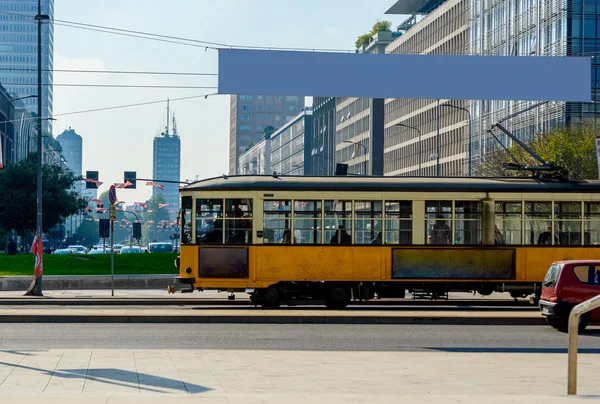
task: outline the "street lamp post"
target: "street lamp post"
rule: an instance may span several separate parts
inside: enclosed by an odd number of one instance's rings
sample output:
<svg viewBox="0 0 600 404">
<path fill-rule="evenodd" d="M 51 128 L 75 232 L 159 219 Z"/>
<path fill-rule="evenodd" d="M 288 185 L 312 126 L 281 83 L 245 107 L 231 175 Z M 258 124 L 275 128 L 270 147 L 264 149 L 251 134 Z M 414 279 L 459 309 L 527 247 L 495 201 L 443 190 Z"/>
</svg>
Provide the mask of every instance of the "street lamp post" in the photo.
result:
<svg viewBox="0 0 600 404">
<path fill-rule="evenodd" d="M 363 144 L 358 142 L 354 142 L 349 140 L 347 140 L 343 142 L 346 143 L 352 144 L 359 147 L 362 147 L 364 151 L 363 155 L 365 156 L 364 167 L 364 174 L 365 176 L 368 175 L 367 172 L 368 171 L 367 168 L 368 168 L 367 164 L 366 155 L 367 151 L 366 150 L 366 146 Z M 352 158 L 354 157 L 354 153 L 353 152 Z"/>
<path fill-rule="evenodd" d="M 398 123 L 394 126 L 399 126 L 407 128 L 412 129 L 418 132 L 419 136 L 419 148 L 418 154 L 419 152 L 419 158 L 418 162 L 419 166 L 418 171 L 418 175 L 421 176 L 422 174 L 422 135 L 421 131 L 417 128 L 413 126 L 407 125 L 400 123 Z"/>
<path fill-rule="evenodd" d="M 38 12 L 35 18 L 38 25 L 37 35 L 38 55 L 38 89 L 37 93 L 38 97 L 38 115 L 37 120 L 38 124 L 37 151 L 37 206 L 36 229 L 38 236 L 43 240 L 42 209 L 42 168 L 43 158 L 42 135 L 42 48 L 42 25 L 44 21 L 50 19 L 49 15 L 42 15 L 41 4 L 41 0 L 38 0 Z M 35 294 L 42 297 L 42 275 L 35 281 Z M 43 254 L 40 250 L 40 256 Z"/>
<path fill-rule="evenodd" d="M 470 178 L 472 175 L 472 126 L 471 113 L 467 108 L 454 105 L 448 103 L 443 104 L 439 105 L 443 107 L 448 107 L 464 111 L 468 114 L 468 124 L 469 128 L 468 137 L 468 174 Z"/>
</svg>

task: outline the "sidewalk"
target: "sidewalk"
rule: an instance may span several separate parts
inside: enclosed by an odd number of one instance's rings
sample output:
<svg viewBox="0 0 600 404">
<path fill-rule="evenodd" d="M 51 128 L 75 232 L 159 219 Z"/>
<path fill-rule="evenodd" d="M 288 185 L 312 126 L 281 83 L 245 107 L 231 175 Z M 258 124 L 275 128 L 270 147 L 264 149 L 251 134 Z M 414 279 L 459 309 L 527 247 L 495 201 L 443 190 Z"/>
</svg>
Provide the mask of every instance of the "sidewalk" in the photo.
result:
<svg viewBox="0 0 600 404">
<path fill-rule="evenodd" d="M 537 311 L 501 311 L 455 310 L 393 309 L 385 310 L 376 308 L 336 310 L 302 309 L 293 308 L 270 310 L 255 308 L 202 308 L 169 306 L 165 308 L 134 308 L 114 306 L 104 307 L 103 306 L 79 308 L 48 306 L 6 306 L 0 310 L 0 322 L 57 322 L 102 323 L 165 323 L 169 324 L 184 323 L 284 323 L 329 324 L 447 324 L 470 325 L 545 325 L 545 318 Z"/>
<path fill-rule="evenodd" d="M 579 394 L 588 397 L 566 398 L 566 355 L 547 353 L 516 354 L 512 353 L 479 353 L 445 352 L 441 349 L 432 348 L 427 352 L 326 352 L 279 351 L 93 350 L 55 350 L 30 352 L 0 351 L 0 400 L 9 403 L 70 403 L 75 402 L 120 404 L 153 403 L 314 403 L 484 403 L 493 404 L 523 402 L 551 404 L 600 401 L 600 387 L 597 382 L 597 372 L 600 367 L 600 355 L 579 355 Z"/>
</svg>

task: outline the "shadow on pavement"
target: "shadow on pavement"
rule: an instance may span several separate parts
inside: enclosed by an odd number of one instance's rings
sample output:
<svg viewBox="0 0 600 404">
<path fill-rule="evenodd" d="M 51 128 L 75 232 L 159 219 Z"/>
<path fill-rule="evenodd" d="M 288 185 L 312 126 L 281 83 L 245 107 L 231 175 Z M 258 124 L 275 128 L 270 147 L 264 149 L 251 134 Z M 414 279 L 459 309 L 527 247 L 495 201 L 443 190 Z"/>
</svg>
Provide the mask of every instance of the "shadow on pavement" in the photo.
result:
<svg viewBox="0 0 600 404">
<path fill-rule="evenodd" d="M 444 352 L 455 353 L 545 353 L 564 354 L 568 353 L 568 348 L 517 348 L 483 347 L 426 347 L 425 349 Z M 579 348 L 578 353 L 583 354 L 600 354 L 600 348 Z"/>
<path fill-rule="evenodd" d="M 174 390 L 178 390 L 183 393 L 201 393 L 213 390 L 206 387 L 168 378 L 142 373 L 113 368 L 68 369 L 51 371 L 44 369 L 17 364 L 0 362 L 0 366 L 4 366 L 34 371 L 44 374 L 66 379 L 80 379 L 88 381 L 93 381 L 143 391 L 161 393 L 168 393 L 163 390 L 155 389 L 159 387 Z"/>
</svg>

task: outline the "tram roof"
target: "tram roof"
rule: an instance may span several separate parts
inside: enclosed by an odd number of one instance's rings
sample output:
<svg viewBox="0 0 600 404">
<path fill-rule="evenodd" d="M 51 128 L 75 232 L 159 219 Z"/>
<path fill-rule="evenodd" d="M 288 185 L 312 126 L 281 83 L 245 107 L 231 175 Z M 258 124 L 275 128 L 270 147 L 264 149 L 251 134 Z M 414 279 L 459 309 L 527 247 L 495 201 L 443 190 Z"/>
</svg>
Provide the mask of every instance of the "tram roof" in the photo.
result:
<svg viewBox="0 0 600 404">
<path fill-rule="evenodd" d="M 398 192 L 441 191 L 464 192 L 562 192 L 589 192 L 596 193 L 600 192 L 600 180 L 562 181 L 541 181 L 524 178 L 495 178 L 417 177 L 330 176 L 322 177 L 300 176 L 264 176 L 225 176 L 207 179 L 195 182 L 182 188 L 181 191 L 348 191 Z"/>
</svg>

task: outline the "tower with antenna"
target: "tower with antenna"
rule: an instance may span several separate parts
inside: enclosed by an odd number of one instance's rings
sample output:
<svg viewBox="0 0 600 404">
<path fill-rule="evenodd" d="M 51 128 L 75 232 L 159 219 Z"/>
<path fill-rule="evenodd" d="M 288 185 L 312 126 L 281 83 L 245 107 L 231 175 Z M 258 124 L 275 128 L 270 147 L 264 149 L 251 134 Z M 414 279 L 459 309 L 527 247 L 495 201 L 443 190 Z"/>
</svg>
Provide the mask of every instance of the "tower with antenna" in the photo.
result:
<svg viewBox="0 0 600 404">
<path fill-rule="evenodd" d="M 167 112 L 164 130 L 160 135 L 154 138 L 153 151 L 153 178 L 155 182 L 164 186 L 164 190 L 153 186 L 153 195 L 162 194 L 167 204 L 170 215 L 173 220 L 177 216 L 172 212 L 177 212 L 179 208 L 179 191 L 177 181 L 180 181 L 181 151 L 180 139 L 178 135 L 177 126 L 175 115 L 170 108 L 170 100 L 167 100 Z M 168 183 L 161 183 L 161 180 L 172 181 Z M 169 236 L 169 233 L 164 236 Z M 170 126 L 172 121 L 172 128 Z"/>
</svg>

